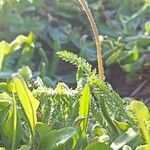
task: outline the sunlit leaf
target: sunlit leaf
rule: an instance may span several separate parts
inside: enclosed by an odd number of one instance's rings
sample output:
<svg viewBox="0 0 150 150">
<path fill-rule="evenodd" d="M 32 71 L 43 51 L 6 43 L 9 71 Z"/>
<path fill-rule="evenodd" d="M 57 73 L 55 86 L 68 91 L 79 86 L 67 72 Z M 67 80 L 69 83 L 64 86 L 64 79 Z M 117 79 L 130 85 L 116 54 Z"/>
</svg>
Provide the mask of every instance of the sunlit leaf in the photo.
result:
<svg viewBox="0 0 150 150">
<path fill-rule="evenodd" d="M 30 127 L 32 135 L 34 136 L 35 134 L 35 127 L 37 120 L 36 111 L 39 105 L 39 101 L 36 99 L 28 88 L 25 82 L 22 77 L 18 74 L 15 74 L 13 77 L 13 79 L 16 91 L 18 95 L 19 99 L 20 102 L 23 109 L 25 115 Z"/>
<path fill-rule="evenodd" d="M 124 122 L 119 122 L 115 120 L 114 121 L 118 128 L 124 131 L 128 129 L 130 127 L 129 124 L 128 124 Z"/>
<path fill-rule="evenodd" d="M 5 55 L 7 55 L 10 51 L 11 50 L 10 47 L 9 43 L 8 43 L 4 41 L 0 42 L 0 51 L 3 50 Z"/>
<path fill-rule="evenodd" d="M 13 131 L 12 136 L 12 147 L 11 145 L 12 150 L 16 149 L 17 133 L 17 121 L 18 123 L 17 116 L 17 110 L 16 101 L 14 93 L 13 94 L 13 110 L 12 108 L 13 114 L 13 122 L 12 127 Z"/>
<path fill-rule="evenodd" d="M 150 144 L 150 134 L 149 130 L 146 125 L 146 121 L 150 120 L 150 116 L 148 108 L 146 107 L 144 103 L 137 101 L 135 101 L 135 100 L 131 102 L 130 107 L 133 113 L 134 118 L 139 128 L 140 128 L 144 138 L 147 144 Z"/>
<path fill-rule="evenodd" d="M 150 150 L 150 145 L 141 145 L 137 147 L 136 150 Z"/>
<path fill-rule="evenodd" d="M 12 97 L 10 96 L 5 92 L 4 92 L 0 94 L 0 110 L 12 104 Z"/>
<path fill-rule="evenodd" d="M 27 37 L 22 35 L 18 35 L 20 36 L 16 36 L 18 37 L 13 41 L 10 43 L 10 47 L 12 51 L 15 51 L 19 49 L 23 43 L 25 43 L 27 39 Z"/>
<path fill-rule="evenodd" d="M 98 142 L 94 142 L 90 144 L 84 149 L 87 150 L 110 150 L 110 148 L 107 144 Z"/>
<path fill-rule="evenodd" d="M 79 116 L 81 117 L 85 117 L 86 119 L 82 121 L 80 125 L 81 129 L 82 133 L 83 131 L 83 137 L 86 132 L 87 125 L 89 112 L 90 106 L 90 101 L 91 97 L 90 92 L 90 88 L 89 84 L 86 84 L 83 90 L 82 96 L 80 100 L 79 112 Z"/>
</svg>

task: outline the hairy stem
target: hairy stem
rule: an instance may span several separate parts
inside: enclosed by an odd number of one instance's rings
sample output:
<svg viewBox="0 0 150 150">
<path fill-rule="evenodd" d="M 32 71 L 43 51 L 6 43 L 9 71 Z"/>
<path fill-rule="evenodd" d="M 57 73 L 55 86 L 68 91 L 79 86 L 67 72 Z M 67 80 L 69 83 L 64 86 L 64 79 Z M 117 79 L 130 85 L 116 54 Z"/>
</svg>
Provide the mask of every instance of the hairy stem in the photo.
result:
<svg viewBox="0 0 150 150">
<path fill-rule="evenodd" d="M 86 0 L 79 0 L 79 4 L 80 3 L 88 18 L 93 31 L 95 42 L 97 51 L 98 67 L 99 76 L 101 80 L 104 80 L 104 72 L 103 65 L 102 54 L 101 41 L 99 40 L 99 36 L 97 27 L 95 22 L 91 11 L 88 6 L 88 4 Z"/>
</svg>

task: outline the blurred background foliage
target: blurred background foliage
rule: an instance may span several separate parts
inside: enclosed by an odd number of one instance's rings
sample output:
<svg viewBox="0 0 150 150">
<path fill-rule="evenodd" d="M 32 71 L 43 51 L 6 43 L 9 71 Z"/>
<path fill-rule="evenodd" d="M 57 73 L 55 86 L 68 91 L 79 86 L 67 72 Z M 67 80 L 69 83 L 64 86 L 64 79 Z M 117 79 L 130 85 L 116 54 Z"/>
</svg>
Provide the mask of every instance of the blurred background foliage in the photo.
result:
<svg viewBox="0 0 150 150">
<path fill-rule="evenodd" d="M 28 65 L 35 73 L 35 76 L 39 74 L 46 84 L 50 83 L 49 85 L 53 84 L 51 79 L 58 81 L 63 81 L 73 84 L 75 81 L 75 68 L 62 62 L 60 62 L 56 52 L 63 49 L 71 51 L 78 54 L 80 56 L 85 58 L 95 66 L 96 64 L 96 50 L 93 41 L 92 32 L 87 19 L 82 9 L 77 1 L 73 0 L 72 1 L 68 0 L 0 0 L 0 41 L 3 41 L 0 45 L 4 45 L 4 41 L 9 42 L 13 41 L 16 38 L 19 43 L 20 38 L 15 37 L 21 34 L 26 36 L 30 34 L 33 38 L 31 43 L 21 45 L 18 50 L 5 57 L 3 67 L 0 73 L 0 77 L 4 77 L 6 73 L 18 70 L 22 66 Z M 150 16 L 150 0 L 135 0 L 137 1 L 129 0 L 88 0 L 90 8 L 92 9 L 99 31 L 102 42 L 104 63 L 105 65 L 106 74 L 109 74 L 109 66 L 116 64 L 121 68 L 126 75 L 126 80 L 131 82 L 135 80 L 142 79 L 143 77 L 143 68 L 148 71 L 150 64 Z M 146 74 L 144 78 L 150 78 Z"/>
</svg>

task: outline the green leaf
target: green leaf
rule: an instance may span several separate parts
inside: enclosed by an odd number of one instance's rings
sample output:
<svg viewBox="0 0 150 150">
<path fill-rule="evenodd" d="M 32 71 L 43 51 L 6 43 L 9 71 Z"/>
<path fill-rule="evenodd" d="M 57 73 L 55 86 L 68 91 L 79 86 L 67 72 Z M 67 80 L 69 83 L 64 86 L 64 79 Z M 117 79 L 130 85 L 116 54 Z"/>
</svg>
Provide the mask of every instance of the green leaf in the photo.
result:
<svg viewBox="0 0 150 150">
<path fill-rule="evenodd" d="M 3 41 L 1 42 L 0 43 L 0 51 L 3 50 L 5 55 L 6 55 L 10 52 L 10 48 L 9 43 L 8 43 L 4 41 Z"/>
<path fill-rule="evenodd" d="M 149 21 L 145 23 L 145 31 L 150 34 L 150 21 Z"/>
<path fill-rule="evenodd" d="M 136 129 L 131 128 L 130 127 L 127 131 L 122 134 L 113 142 L 112 141 L 111 148 L 114 150 L 118 150 L 124 146 L 124 145 L 128 143 L 132 140 L 138 136 L 138 131 L 134 130 Z"/>
<path fill-rule="evenodd" d="M 110 137 L 107 135 L 106 134 L 99 136 L 95 136 L 92 140 L 92 142 L 95 142 L 106 143 L 110 142 Z"/>
<path fill-rule="evenodd" d="M 39 73 L 41 74 L 39 76 L 43 79 L 46 75 L 46 69 L 47 71 L 45 63 L 43 61 L 40 66 Z"/>
<path fill-rule="evenodd" d="M 89 112 L 90 106 L 90 101 L 91 97 L 90 92 L 90 88 L 89 84 L 86 84 L 83 90 L 81 99 L 80 100 L 79 112 L 79 116 L 82 117 L 86 118 L 86 119 L 82 121 L 80 125 L 83 136 L 84 136 L 84 135 L 86 132 L 87 125 Z"/>
<path fill-rule="evenodd" d="M 15 40 L 10 43 L 10 45 L 11 51 L 15 51 L 19 49 L 23 43 L 25 43 L 27 39 L 27 37 L 22 35 L 18 35 L 20 36 L 17 36 Z"/>
<path fill-rule="evenodd" d="M 32 77 L 32 72 L 28 66 L 26 66 L 22 67 L 22 68 L 18 70 L 18 73 L 23 77 L 25 81 L 29 81 Z"/>
<path fill-rule="evenodd" d="M 149 144 L 150 144 L 150 133 L 148 127 L 147 129 L 146 121 L 149 121 L 150 120 L 150 116 L 148 108 L 146 107 L 144 103 L 137 101 L 132 101 L 130 105 L 130 107 L 133 113 L 133 117 L 135 118 L 132 118 L 136 120 L 135 121 L 137 124 L 139 128 L 140 128 L 146 143 Z"/>
<path fill-rule="evenodd" d="M 36 131 L 40 136 L 42 138 L 47 134 L 49 133 L 50 129 L 50 127 L 45 124 L 41 123 L 43 122 L 38 122 L 36 125 Z"/>
<path fill-rule="evenodd" d="M 123 146 L 122 150 L 132 150 L 130 146 L 126 145 L 124 146 Z"/>
<path fill-rule="evenodd" d="M 79 57 L 75 54 L 64 50 L 65 51 L 60 51 L 56 53 L 60 56 L 58 57 L 60 57 L 64 60 L 68 62 L 68 61 L 74 65 L 79 66 L 77 67 L 81 67 L 85 74 L 86 74 L 90 75 L 92 71 L 92 66 L 83 58 Z"/>
<path fill-rule="evenodd" d="M 84 73 L 81 67 L 79 66 L 76 73 L 76 77 L 77 83 L 84 75 Z"/>
<path fill-rule="evenodd" d="M 30 32 L 28 36 L 27 37 L 26 41 L 28 44 L 32 44 L 33 43 L 35 39 L 35 34 L 34 36 L 33 32 Z"/>
<path fill-rule="evenodd" d="M 31 150 L 31 146 L 27 145 L 23 145 L 20 147 L 21 148 L 17 150 Z"/>
<path fill-rule="evenodd" d="M 137 147 L 136 150 L 150 150 L 150 145 L 141 145 Z"/>
<path fill-rule="evenodd" d="M 55 86 L 55 81 L 54 81 L 50 78 L 46 76 L 43 78 L 43 82 L 47 87 L 51 87 L 54 88 Z"/>
<path fill-rule="evenodd" d="M 7 85 L 7 83 L 3 82 L 1 83 L 0 84 L 0 92 L 3 92 L 8 90 Z"/>
<path fill-rule="evenodd" d="M 17 117 L 17 112 L 16 101 L 14 93 L 13 94 L 13 111 L 12 109 L 13 113 L 12 112 L 13 116 L 13 122 L 12 126 L 13 130 L 12 139 L 12 145 L 11 150 L 12 150 L 16 149 L 16 145 L 17 135 L 16 131 L 17 127 L 17 120 L 18 122 Z"/>
<path fill-rule="evenodd" d="M 96 125 L 92 128 L 94 128 L 93 131 L 93 132 L 95 136 L 99 136 L 106 135 L 106 132 L 104 128 L 103 129 L 100 125 Z"/>
<path fill-rule="evenodd" d="M 110 65 L 116 63 L 121 54 L 121 50 L 120 49 L 116 51 L 109 57 L 108 58 L 105 62 L 108 67 Z"/>
<path fill-rule="evenodd" d="M 23 50 L 20 58 L 19 59 L 17 65 L 18 63 L 17 67 L 19 68 L 25 65 L 29 65 L 30 64 L 32 59 L 33 59 L 34 49 L 34 45 L 32 44 L 33 45 L 29 45 L 25 44 L 23 48 Z"/>
<path fill-rule="evenodd" d="M 12 73 L 13 72 L 4 71 L 6 72 L 1 71 L 0 74 L 0 79 L 7 79 L 11 77 Z M 0 57 L 1 57 L 1 56 L 0 55 Z"/>
<path fill-rule="evenodd" d="M 11 97 L 5 92 L 4 92 L 0 94 L 0 110 L 12 104 L 12 97 Z"/>
<path fill-rule="evenodd" d="M 114 121 L 118 128 L 122 130 L 123 131 L 127 130 L 130 126 L 128 126 L 130 125 L 124 122 L 119 122 L 115 120 Z"/>
<path fill-rule="evenodd" d="M 14 128 L 14 112 L 13 107 L 14 106 L 10 107 L 7 118 L 2 125 L 0 129 L 1 131 L 1 138 L 6 148 L 10 150 L 12 148 L 12 144 L 14 140 L 14 144 L 16 145 L 16 148 L 19 144 L 21 140 L 22 132 L 20 122 L 17 122 L 16 126 L 18 127 L 16 128 Z M 16 139 L 18 140 L 15 140 L 13 135 L 15 135 Z M 14 133 L 15 130 L 15 134 Z"/>
<path fill-rule="evenodd" d="M 90 144 L 84 149 L 87 150 L 110 150 L 110 148 L 107 144 L 98 142 L 94 142 Z"/>
<path fill-rule="evenodd" d="M 132 101 L 130 105 L 131 108 L 134 112 L 135 110 L 137 114 L 138 112 L 138 117 L 144 119 L 142 120 L 147 120 L 147 122 L 150 118 L 149 110 L 148 109 L 145 104 L 139 101 Z"/>
<path fill-rule="evenodd" d="M 38 150 L 54 150 L 58 148 L 60 148 L 58 147 L 65 143 L 76 134 L 76 129 L 71 127 L 66 127 L 68 128 L 65 128 L 58 130 L 51 131 L 43 137 L 39 145 L 39 146 Z"/>
<path fill-rule="evenodd" d="M 121 65 L 121 68 L 127 72 L 131 72 L 130 73 L 134 71 L 136 72 L 140 69 L 141 69 L 144 62 L 144 60 L 142 58 L 137 61 L 132 63 L 131 63 L 123 65 Z"/>
<path fill-rule="evenodd" d="M 0 72 L 2 67 L 2 66 L 4 58 L 4 50 L 2 49 L 0 49 Z"/>
<path fill-rule="evenodd" d="M 39 101 L 34 97 L 32 93 L 28 88 L 25 82 L 22 77 L 18 74 L 16 74 L 13 76 L 13 80 L 17 94 L 18 94 L 19 100 L 23 109 L 25 115 L 30 127 L 31 133 L 33 137 L 32 138 L 34 137 L 35 133 L 35 127 L 37 120 L 36 111 L 39 105 Z"/>
<path fill-rule="evenodd" d="M 45 63 L 47 70 L 49 66 L 49 62 L 48 57 L 45 51 L 41 48 L 39 48 L 39 54 L 41 58 L 41 61 Z"/>
<path fill-rule="evenodd" d="M 125 53 L 122 53 L 122 56 L 119 60 L 119 61 L 121 64 L 122 65 L 132 63 L 138 60 L 139 58 L 139 48 L 138 50 L 137 46 L 133 46 L 135 47 L 132 49 L 133 50 Z"/>
<path fill-rule="evenodd" d="M 126 38 L 127 42 L 135 43 L 140 46 L 147 47 L 145 46 L 149 46 L 150 42 L 150 36 L 148 35 L 139 35 L 135 36 L 132 37 L 132 36 Z"/>
<path fill-rule="evenodd" d="M 10 105 L 7 106 L 1 110 L 0 111 L 0 126 L 3 124 L 6 119 L 7 118 L 10 107 Z M 1 103 L 1 102 L 0 101 L 0 103 Z"/>
</svg>

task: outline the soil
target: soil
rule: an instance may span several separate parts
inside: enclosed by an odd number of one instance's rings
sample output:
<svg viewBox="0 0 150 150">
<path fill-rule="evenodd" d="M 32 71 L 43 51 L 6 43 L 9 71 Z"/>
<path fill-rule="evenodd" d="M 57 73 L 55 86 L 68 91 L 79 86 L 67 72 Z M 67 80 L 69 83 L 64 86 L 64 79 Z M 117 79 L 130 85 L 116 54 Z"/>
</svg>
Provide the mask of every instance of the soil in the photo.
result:
<svg viewBox="0 0 150 150">
<path fill-rule="evenodd" d="M 109 68 L 109 73 L 106 77 L 107 82 L 109 82 L 112 86 L 114 90 L 120 94 L 120 96 L 125 97 L 131 97 L 137 100 L 139 100 L 143 101 L 146 105 L 150 107 L 150 80 L 146 77 L 149 75 L 145 76 L 144 76 L 147 71 L 148 70 L 143 70 L 146 71 L 141 73 L 144 74 L 142 79 L 132 82 L 131 83 L 127 82 L 126 77 L 126 73 L 122 71 L 122 70 L 118 65 L 114 65 Z"/>
</svg>

